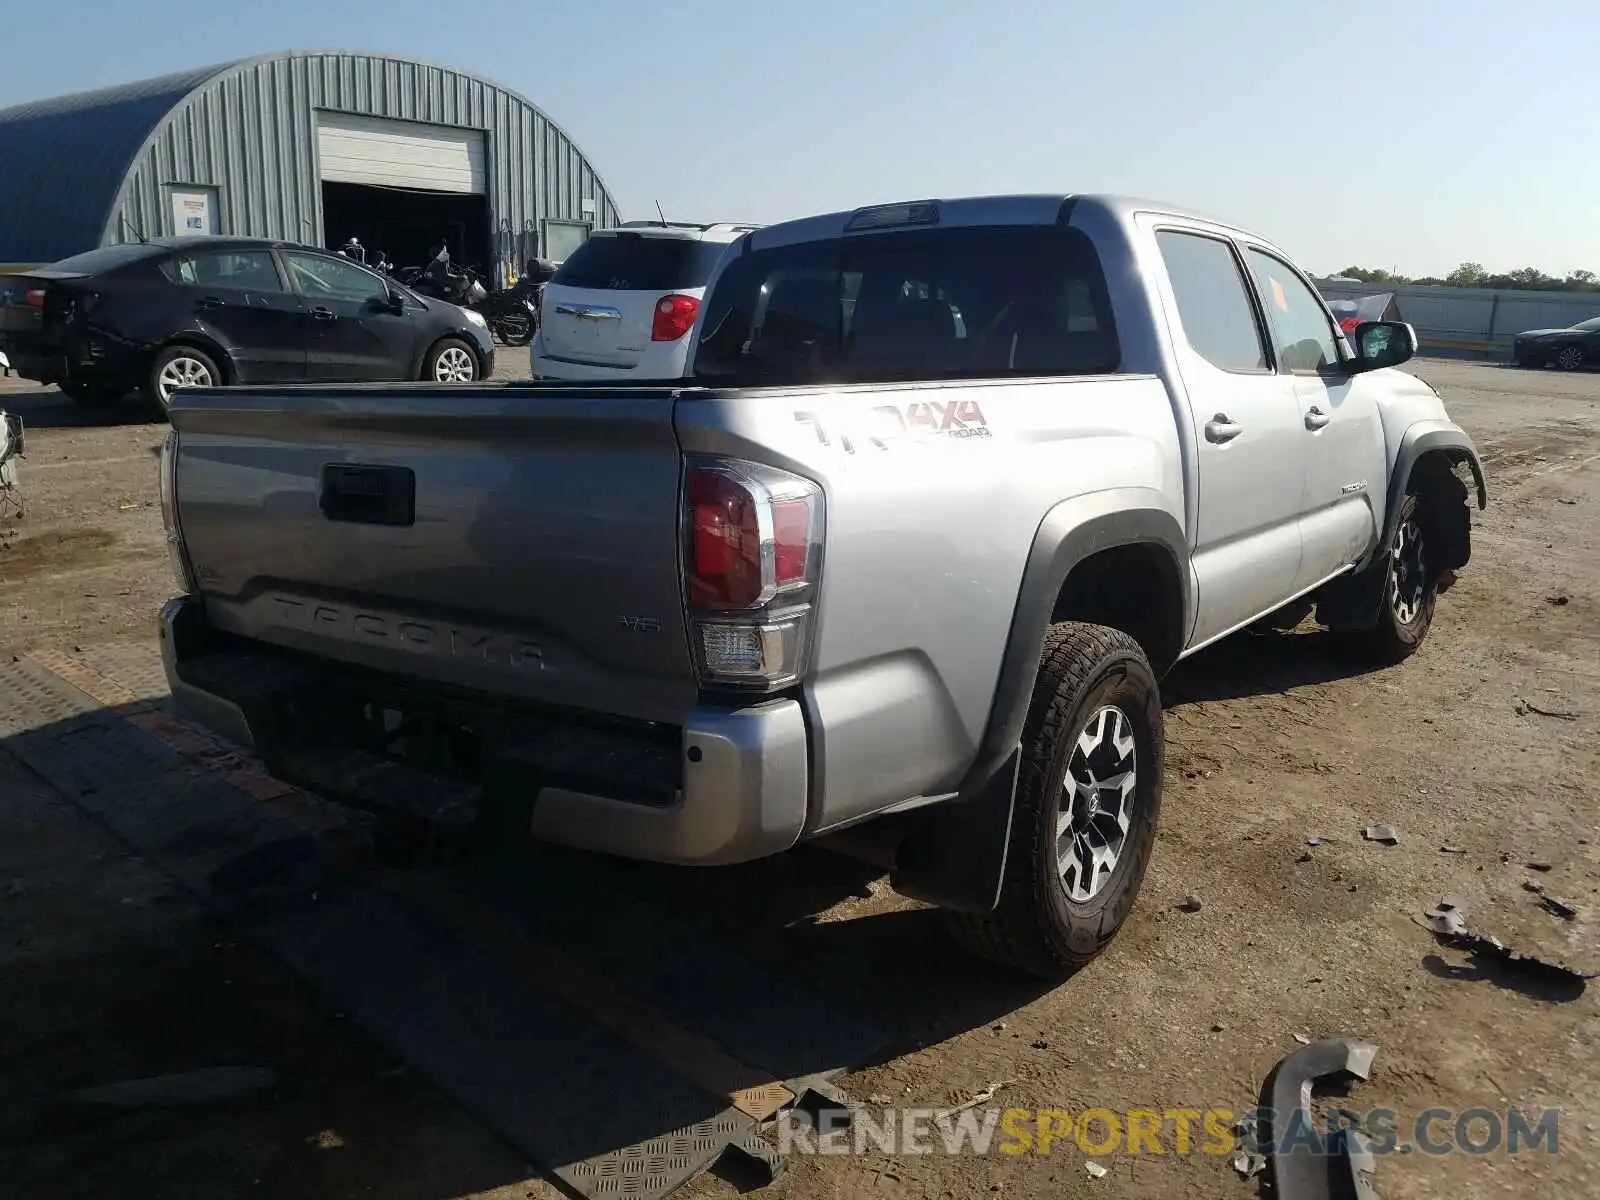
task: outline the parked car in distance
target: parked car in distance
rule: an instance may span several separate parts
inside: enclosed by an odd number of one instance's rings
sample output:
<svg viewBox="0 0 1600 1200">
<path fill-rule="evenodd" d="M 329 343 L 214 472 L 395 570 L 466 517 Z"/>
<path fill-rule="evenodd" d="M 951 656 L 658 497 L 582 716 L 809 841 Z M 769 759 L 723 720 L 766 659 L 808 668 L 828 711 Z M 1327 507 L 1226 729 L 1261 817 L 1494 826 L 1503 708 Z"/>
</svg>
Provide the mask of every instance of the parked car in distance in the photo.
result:
<svg viewBox="0 0 1600 1200">
<path fill-rule="evenodd" d="M 412 291 L 341 255 L 269 239 L 219 238 L 163 238 L 103 247 L 0 281 L 0 339 L 18 375 L 59 388 L 81 404 L 107 404 L 136 389 L 165 409 L 175 389 L 186 386 L 323 382 L 473 382 L 493 372 L 494 344 L 482 315 Z"/>
<path fill-rule="evenodd" d="M 707 283 L 727 246 L 755 226 L 740 224 L 690 224 L 631 222 L 592 233 L 563 263 L 543 290 L 538 331 L 530 350 L 531 374 L 536 378 L 573 381 L 670 379 L 683 376 L 689 355 L 689 333 L 699 313 Z"/>
<path fill-rule="evenodd" d="M 1600 317 L 1596 317 L 1566 328 L 1530 330 L 1517 334 L 1513 342 L 1512 359 L 1515 366 L 1542 367 L 1553 364 L 1563 370 L 1577 370 L 1587 366 L 1600 365 Z"/>
<path fill-rule="evenodd" d="M 1163 205 L 1102 196 L 1007 196 L 869 207 L 755 230 L 724 257 L 706 296 L 687 379 L 646 384 L 497 384 L 458 389 L 464 434 L 431 420 L 430 395 L 391 388 L 309 390 L 303 418 L 285 423 L 281 394 L 180 392 L 162 459 L 162 495 L 180 596 L 162 609 L 160 641 L 177 710 L 259 750 L 276 776 L 367 805 L 397 804 L 383 772 L 435 774 L 477 787 L 488 826 L 599 852 L 690 866 L 753 861 L 810 841 L 889 866 L 896 889 L 945 908 L 960 946 L 1004 965 L 1059 979 L 1099 953 L 1129 914 L 1151 855 L 1163 790 L 1161 676 L 1179 660 L 1265 619 L 1292 627 L 1313 610 L 1337 647 L 1366 663 L 1398 663 L 1428 636 L 1436 601 L 1471 554 L 1467 486 L 1488 501 L 1475 448 L 1430 386 L 1396 367 L 1417 351 L 1410 325 L 1368 321 L 1347 340 L 1309 279 L 1274 245 L 1239 228 Z"/>
</svg>

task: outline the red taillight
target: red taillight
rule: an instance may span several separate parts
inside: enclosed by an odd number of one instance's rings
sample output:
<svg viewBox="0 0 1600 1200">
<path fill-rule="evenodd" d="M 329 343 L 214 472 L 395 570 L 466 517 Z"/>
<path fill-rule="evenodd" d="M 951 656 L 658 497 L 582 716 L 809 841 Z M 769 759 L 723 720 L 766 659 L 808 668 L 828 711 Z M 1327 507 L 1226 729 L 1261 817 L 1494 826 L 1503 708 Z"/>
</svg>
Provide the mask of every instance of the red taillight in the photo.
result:
<svg viewBox="0 0 1600 1200">
<path fill-rule="evenodd" d="M 26 294 L 25 298 L 27 305 L 33 308 L 41 309 L 44 307 L 45 293 L 44 289 L 30 289 Z"/>
<path fill-rule="evenodd" d="M 760 532 L 755 495 L 732 476 L 713 470 L 695 469 L 689 473 L 687 492 L 690 511 L 692 560 L 688 569 L 689 601 L 694 609 L 745 608 L 759 601 L 763 588 Z"/>
<path fill-rule="evenodd" d="M 697 455 L 689 460 L 685 481 L 684 573 L 692 646 L 701 683 L 769 692 L 789 685 L 803 676 L 810 660 L 814 607 L 818 599 L 824 515 L 823 493 L 815 482 L 769 466 Z"/>
<path fill-rule="evenodd" d="M 671 294 L 661 298 L 655 305 L 652 327 L 652 340 L 659 342 L 675 341 L 687 334 L 693 326 L 701 304 L 697 298 L 685 295 Z"/>
<path fill-rule="evenodd" d="M 691 466 L 686 482 L 689 534 L 686 569 L 690 607 L 700 611 L 743 609 L 763 605 L 780 593 L 805 584 L 810 577 L 813 542 L 818 533 L 819 493 L 812 483 L 769 470 L 769 482 L 733 469 Z"/>
</svg>

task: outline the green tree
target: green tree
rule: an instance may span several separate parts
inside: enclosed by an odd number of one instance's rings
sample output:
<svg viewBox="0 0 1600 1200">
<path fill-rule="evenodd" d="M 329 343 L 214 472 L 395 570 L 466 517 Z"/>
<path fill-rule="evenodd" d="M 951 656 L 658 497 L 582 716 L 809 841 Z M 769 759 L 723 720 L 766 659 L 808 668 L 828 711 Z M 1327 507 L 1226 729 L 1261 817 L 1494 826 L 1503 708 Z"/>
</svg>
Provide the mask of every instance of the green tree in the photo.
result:
<svg viewBox="0 0 1600 1200">
<path fill-rule="evenodd" d="M 1483 287 L 1488 277 L 1488 273 L 1482 264 L 1474 262 L 1463 262 L 1446 276 L 1445 282 L 1451 286 L 1464 287 Z"/>
</svg>

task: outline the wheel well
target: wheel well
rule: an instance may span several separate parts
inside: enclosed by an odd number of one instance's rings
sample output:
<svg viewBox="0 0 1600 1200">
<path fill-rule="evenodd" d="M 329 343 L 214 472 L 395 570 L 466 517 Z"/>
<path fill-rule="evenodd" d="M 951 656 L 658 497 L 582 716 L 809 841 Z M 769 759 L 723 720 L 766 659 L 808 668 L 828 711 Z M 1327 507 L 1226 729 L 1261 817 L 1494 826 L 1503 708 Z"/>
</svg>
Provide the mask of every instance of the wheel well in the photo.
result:
<svg viewBox="0 0 1600 1200">
<path fill-rule="evenodd" d="M 1456 569 L 1467 564 L 1470 557 L 1470 522 L 1467 487 L 1457 470 L 1465 463 L 1471 463 L 1465 450 L 1442 448 L 1424 453 L 1415 463 L 1406 482 L 1406 493 L 1417 495 L 1430 536 L 1440 542 L 1443 553 L 1435 568 Z"/>
<path fill-rule="evenodd" d="M 216 363 L 223 376 L 222 382 L 227 385 L 236 383 L 236 374 L 234 366 L 228 354 L 217 345 L 201 338 L 181 335 L 170 339 L 159 347 L 155 353 L 156 357 L 170 349 L 181 347 L 203 353 Z M 154 362 L 154 355 L 150 361 Z"/>
<path fill-rule="evenodd" d="M 1148 544 L 1136 544 L 1111 548 L 1092 555 L 1075 565 L 1063 584 L 1052 613 L 1051 622 L 1074 620 L 1118 628 L 1139 641 L 1158 676 L 1174 665 L 1182 649 L 1184 608 L 1182 583 L 1178 565 L 1166 548 Z"/>
</svg>

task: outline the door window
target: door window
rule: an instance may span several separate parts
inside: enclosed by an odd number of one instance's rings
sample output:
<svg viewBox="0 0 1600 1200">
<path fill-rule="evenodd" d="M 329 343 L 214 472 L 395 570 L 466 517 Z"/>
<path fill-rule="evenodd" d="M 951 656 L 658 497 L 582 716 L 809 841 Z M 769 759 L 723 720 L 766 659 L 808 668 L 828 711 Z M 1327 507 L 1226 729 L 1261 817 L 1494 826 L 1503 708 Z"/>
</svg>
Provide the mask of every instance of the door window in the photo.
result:
<svg viewBox="0 0 1600 1200">
<path fill-rule="evenodd" d="M 380 277 L 346 260 L 297 252 L 286 252 L 283 256 L 297 290 L 311 300 L 331 300 L 361 304 L 387 296 L 387 287 Z"/>
<path fill-rule="evenodd" d="M 1271 328 L 1281 370 L 1295 373 L 1316 372 L 1340 362 L 1333 325 L 1320 299 L 1293 270 L 1280 260 L 1252 247 L 1247 250 L 1247 256 Z"/>
<path fill-rule="evenodd" d="M 270 252 L 247 250 L 243 251 L 213 251 L 179 256 L 164 264 L 168 277 L 181 284 L 203 288 L 245 290 L 259 292 L 281 292 L 285 290 Z"/>
<path fill-rule="evenodd" d="M 1189 345 L 1214 367 L 1237 373 L 1268 371 L 1268 361 L 1246 283 L 1230 244 L 1218 238 L 1164 229 L 1155 235 L 1177 304 L 1180 322 Z"/>
</svg>

